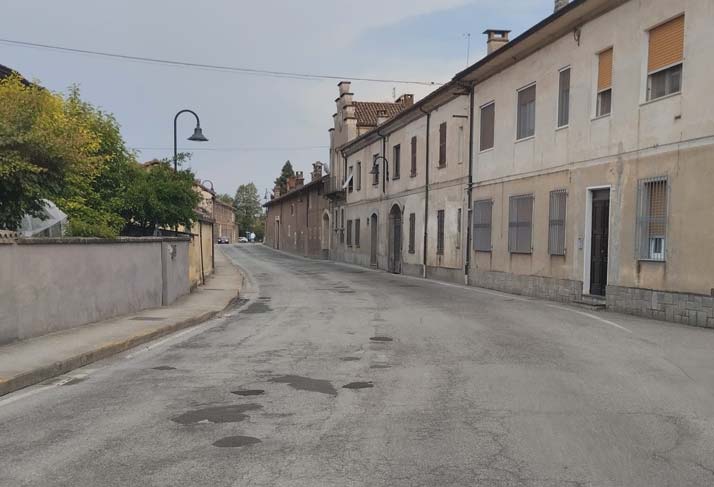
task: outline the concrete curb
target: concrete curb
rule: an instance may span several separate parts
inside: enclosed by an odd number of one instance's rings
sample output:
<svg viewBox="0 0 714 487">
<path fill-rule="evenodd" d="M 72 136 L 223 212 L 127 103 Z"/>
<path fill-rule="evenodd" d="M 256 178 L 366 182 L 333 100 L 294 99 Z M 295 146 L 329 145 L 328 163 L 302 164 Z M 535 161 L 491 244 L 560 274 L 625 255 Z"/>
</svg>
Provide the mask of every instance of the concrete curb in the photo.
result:
<svg viewBox="0 0 714 487">
<path fill-rule="evenodd" d="M 237 294 L 226 305 L 223 309 L 204 313 L 166 326 L 147 333 L 133 336 L 121 341 L 108 344 L 100 348 L 79 354 L 48 366 L 38 368 L 6 380 L 0 380 L 0 396 L 5 395 L 55 377 L 97 361 L 104 359 L 140 345 L 183 329 L 200 324 L 213 318 L 237 303 L 241 295 Z"/>
</svg>

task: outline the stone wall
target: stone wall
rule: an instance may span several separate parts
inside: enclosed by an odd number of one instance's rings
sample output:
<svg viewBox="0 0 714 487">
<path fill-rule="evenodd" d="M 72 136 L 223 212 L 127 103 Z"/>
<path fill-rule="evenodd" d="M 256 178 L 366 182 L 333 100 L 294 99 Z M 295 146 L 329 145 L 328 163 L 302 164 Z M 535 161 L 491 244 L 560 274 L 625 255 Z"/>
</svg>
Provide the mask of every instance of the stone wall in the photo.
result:
<svg viewBox="0 0 714 487">
<path fill-rule="evenodd" d="M 470 274 L 470 285 L 515 294 L 546 299 L 561 302 L 574 302 L 582 299 L 582 282 L 571 280 L 529 275 L 520 275 L 503 272 L 489 272 L 475 271 Z"/>
<path fill-rule="evenodd" d="M 189 292 L 188 267 L 188 238 L 122 238 L 109 240 L 76 238 L 22 239 L 0 245 L 0 344 L 39 336 L 85 324 L 168 304 Z"/>
<path fill-rule="evenodd" d="M 648 289 L 615 286 L 609 285 L 607 289 L 607 306 L 609 310 L 666 321 L 676 322 L 696 326 L 714 328 L 714 297 L 710 296 L 688 293 L 667 292 Z"/>
</svg>

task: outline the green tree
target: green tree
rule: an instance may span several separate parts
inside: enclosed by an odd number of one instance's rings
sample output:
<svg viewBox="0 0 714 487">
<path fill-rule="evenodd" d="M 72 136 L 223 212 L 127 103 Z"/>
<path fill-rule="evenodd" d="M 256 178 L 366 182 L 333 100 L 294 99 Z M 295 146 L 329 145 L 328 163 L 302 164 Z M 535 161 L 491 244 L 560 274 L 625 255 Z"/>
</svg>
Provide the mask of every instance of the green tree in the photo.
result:
<svg viewBox="0 0 714 487">
<path fill-rule="evenodd" d="M 257 188 L 253 182 L 238 186 L 234 200 L 236 209 L 236 221 L 241 232 L 255 231 L 256 224 L 263 213 Z"/>
<path fill-rule="evenodd" d="M 165 162 L 160 162 L 147 168 L 137 164 L 132 167 L 132 184 L 128 187 L 122 214 L 126 221 L 146 234 L 155 232 L 159 228 L 171 228 L 181 225 L 190 228 L 195 218 L 195 210 L 200 200 L 200 195 L 194 189 L 195 175 L 189 170 L 181 170 L 174 172 L 172 164 Z"/>
<path fill-rule="evenodd" d="M 282 191 L 285 191 L 287 188 L 287 182 L 289 178 L 295 176 L 295 173 L 292 166 L 290 160 L 286 161 L 281 170 L 281 174 L 275 181 L 275 185 L 281 188 Z"/>
<path fill-rule="evenodd" d="M 102 142 L 85 119 L 77 117 L 61 95 L 55 94 L 35 85 L 24 85 L 18 76 L 12 76 L 0 81 L 0 227 L 15 230 L 25 213 L 41 217 L 44 199 L 52 199 L 61 194 L 67 184 L 79 174 L 87 174 L 94 178 L 99 172 L 103 161 L 97 154 Z M 71 208 L 59 206 L 70 214 Z"/>
<path fill-rule="evenodd" d="M 233 206 L 235 202 L 233 197 L 227 194 L 217 194 L 216 199 L 228 205 Z"/>
</svg>

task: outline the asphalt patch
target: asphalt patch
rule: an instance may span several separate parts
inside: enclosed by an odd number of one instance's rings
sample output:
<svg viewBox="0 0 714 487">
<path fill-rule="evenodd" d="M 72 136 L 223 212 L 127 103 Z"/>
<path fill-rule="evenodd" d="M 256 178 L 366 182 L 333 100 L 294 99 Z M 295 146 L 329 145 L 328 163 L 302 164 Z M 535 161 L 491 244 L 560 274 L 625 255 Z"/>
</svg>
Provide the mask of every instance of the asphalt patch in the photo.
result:
<svg viewBox="0 0 714 487">
<path fill-rule="evenodd" d="M 272 311 L 271 307 L 262 302 L 255 302 L 241 312 L 247 314 L 257 314 L 266 313 Z"/>
<path fill-rule="evenodd" d="M 352 382 L 343 386 L 343 388 L 348 389 L 357 389 L 370 388 L 374 387 L 373 383 L 371 381 L 369 382 L 359 381 L 357 382 Z"/>
<path fill-rule="evenodd" d="M 382 342 L 389 342 L 393 341 L 393 338 L 386 336 L 376 336 L 370 338 L 371 341 Z"/>
<path fill-rule="evenodd" d="M 171 366 L 162 365 L 162 366 L 153 367 L 152 369 L 154 370 L 165 371 L 172 370 L 176 370 L 176 368 Z"/>
<path fill-rule="evenodd" d="M 241 390 L 231 391 L 231 393 L 236 395 L 243 396 L 255 396 L 264 394 L 265 390 L 255 389 L 253 390 Z"/>
<path fill-rule="evenodd" d="M 337 395 L 337 392 L 333 385 L 327 380 L 314 379 L 295 375 L 287 375 L 270 379 L 270 382 L 287 384 L 294 389 L 320 393 L 330 395 Z"/>
<path fill-rule="evenodd" d="M 263 408 L 258 404 L 245 404 L 241 405 L 235 405 L 212 407 L 190 411 L 171 419 L 177 423 L 187 425 L 205 422 L 216 423 L 230 423 L 243 421 L 249 417 L 245 413 L 246 412 Z"/>
<path fill-rule="evenodd" d="M 343 357 L 339 360 L 348 362 L 351 361 L 358 361 L 361 359 L 358 357 Z"/>
<path fill-rule="evenodd" d="M 370 368 L 375 369 L 386 369 L 391 367 L 390 365 L 382 364 L 373 364 L 375 365 L 371 365 Z"/>
<path fill-rule="evenodd" d="M 233 448 L 247 446 L 255 444 L 261 443 L 261 440 L 253 437 L 243 436 L 231 436 L 220 439 L 213 443 L 213 446 L 224 448 Z"/>
</svg>

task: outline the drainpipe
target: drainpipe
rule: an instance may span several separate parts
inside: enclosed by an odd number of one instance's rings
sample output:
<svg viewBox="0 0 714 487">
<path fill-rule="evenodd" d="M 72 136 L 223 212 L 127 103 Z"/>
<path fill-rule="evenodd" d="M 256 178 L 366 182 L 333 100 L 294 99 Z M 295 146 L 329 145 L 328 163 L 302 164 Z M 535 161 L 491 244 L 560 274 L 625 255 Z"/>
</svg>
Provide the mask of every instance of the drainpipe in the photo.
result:
<svg viewBox="0 0 714 487">
<path fill-rule="evenodd" d="M 473 168 L 474 144 L 473 136 L 474 130 L 474 109 L 475 99 L 474 94 L 475 90 L 474 86 L 471 86 L 469 96 L 470 100 L 469 113 L 469 160 L 468 175 L 467 198 L 467 225 L 466 232 L 467 236 L 465 248 L 465 259 L 464 274 L 465 284 L 469 286 L 470 280 L 471 250 L 472 228 L 472 200 Z"/>
<path fill-rule="evenodd" d="M 386 180 L 387 176 L 388 164 L 386 161 L 386 140 L 385 136 L 381 134 L 380 129 L 377 129 L 377 134 L 382 140 L 382 148 L 381 152 L 383 169 L 382 170 L 382 190 L 384 195 L 386 192 Z"/>
<path fill-rule="evenodd" d="M 427 256 L 428 234 L 429 197 L 429 178 L 430 156 L 429 158 L 430 150 L 430 112 L 425 111 L 423 107 L 419 107 L 421 112 L 427 116 L 426 133 L 425 174 L 425 194 L 424 217 L 423 248 L 423 278 L 427 278 Z"/>
<path fill-rule="evenodd" d="M 202 284 L 205 284 L 204 261 L 203 252 L 202 231 L 202 228 L 203 224 L 201 220 L 198 221 L 199 225 L 199 238 L 200 250 L 201 270 Z"/>
</svg>

